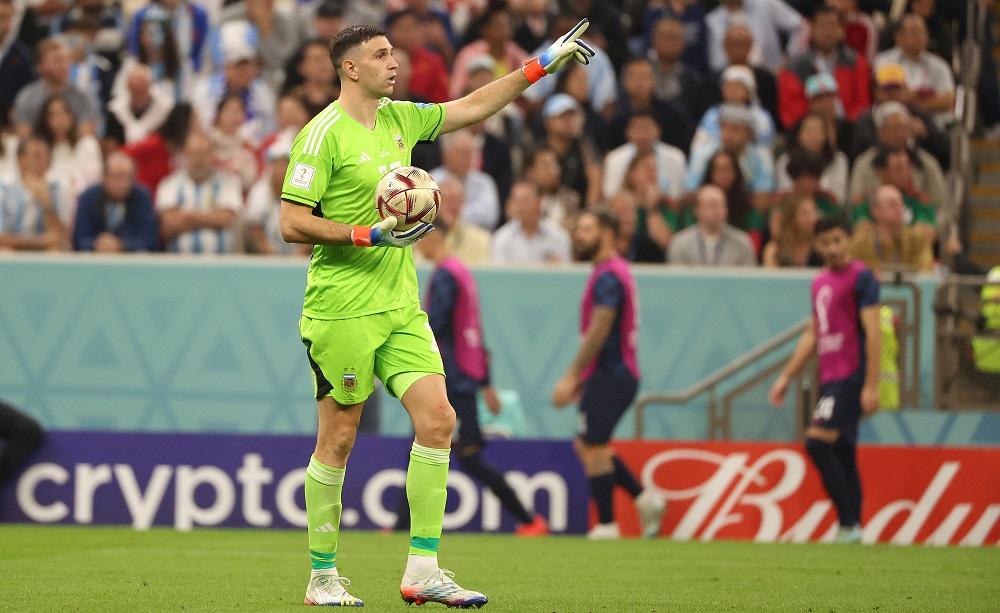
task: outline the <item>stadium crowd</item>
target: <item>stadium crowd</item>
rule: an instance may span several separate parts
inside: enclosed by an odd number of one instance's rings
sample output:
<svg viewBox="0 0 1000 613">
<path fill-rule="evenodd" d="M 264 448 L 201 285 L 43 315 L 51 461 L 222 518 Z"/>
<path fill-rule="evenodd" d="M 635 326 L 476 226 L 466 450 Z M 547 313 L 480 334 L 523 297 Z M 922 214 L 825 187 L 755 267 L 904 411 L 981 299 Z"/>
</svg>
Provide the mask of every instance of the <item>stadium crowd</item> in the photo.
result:
<svg viewBox="0 0 1000 613">
<path fill-rule="evenodd" d="M 344 26 L 360 22 L 384 25 L 399 65 L 394 98 L 436 103 L 460 96 L 518 67 L 586 15 L 592 23 L 586 36 L 599 49 L 590 66 L 573 66 L 530 87 L 521 99 L 480 125 L 416 147 L 412 164 L 430 170 L 441 187 L 451 249 L 468 264 L 560 263 L 571 259 L 568 227 L 580 209 L 605 205 L 620 219 L 620 249 L 631 261 L 708 266 L 816 266 L 811 229 L 821 216 L 845 214 L 855 223 L 854 253 L 874 266 L 888 264 L 930 271 L 937 255 L 962 246 L 938 237 L 940 213 L 951 205 L 945 183 L 956 90 L 951 57 L 960 40 L 963 2 L 910 0 L 898 20 L 887 20 L 890 2 L 749 0 L 695 1 L 508 0 L 227 1 L 0 0 L 0 250 L 303 254 L 302 247 L 283 242 L 278 225 L 279 196 L 292 139 L 307 121 L 337 97 L 339 89 L 327 42 Z M 985 79 L 994 96 L 982 104 L 984 126 L 1000 125 L 995 79 Z"/>
</svg>

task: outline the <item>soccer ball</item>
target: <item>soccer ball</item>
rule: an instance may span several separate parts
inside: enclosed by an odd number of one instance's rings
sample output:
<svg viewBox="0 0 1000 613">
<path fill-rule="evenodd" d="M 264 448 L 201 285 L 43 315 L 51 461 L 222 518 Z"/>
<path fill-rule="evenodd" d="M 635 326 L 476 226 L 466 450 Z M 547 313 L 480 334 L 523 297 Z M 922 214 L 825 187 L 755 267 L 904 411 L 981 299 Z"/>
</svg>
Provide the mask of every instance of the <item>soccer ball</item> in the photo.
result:
<svg viewBox="0 0 1000 613">
<path fill-rule="evenodd" d="M 441 199 L 439 186 L 429 173 L 417 167 L 407 166 L 390 170 L 379 181 L 376 194 L 376 208 L 380 217 L 384 219 L 394 215 L 398 221 L 395 231 L 404 231 L 419 223 L 431 223 L 436 219 Z"/>
</svg>

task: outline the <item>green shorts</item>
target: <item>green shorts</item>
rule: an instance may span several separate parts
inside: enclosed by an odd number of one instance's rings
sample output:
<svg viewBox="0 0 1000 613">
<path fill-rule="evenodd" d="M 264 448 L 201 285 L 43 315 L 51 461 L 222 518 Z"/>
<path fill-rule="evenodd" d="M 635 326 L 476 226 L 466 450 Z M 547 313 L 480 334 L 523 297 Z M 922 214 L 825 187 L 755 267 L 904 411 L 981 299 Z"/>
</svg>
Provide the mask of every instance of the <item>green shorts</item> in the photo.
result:
<svg viewBox="0 0 1000 613">
<path fill-rule="evenodd" d="M 351 405 L 365 401 L 374 392 L 374 377 L 378 377 L 392 396 L 401 397 L 414 382 L 428 374 L 444 374 L 442 361 L 426 315 L 418 304 L 362 317 L 333 320 L 320 320 L 302 316 L 300 322 L 300 333 L 314 377 L 314 390 L 317 401 L 328 395 L 342 405 Z"/>
</svg>

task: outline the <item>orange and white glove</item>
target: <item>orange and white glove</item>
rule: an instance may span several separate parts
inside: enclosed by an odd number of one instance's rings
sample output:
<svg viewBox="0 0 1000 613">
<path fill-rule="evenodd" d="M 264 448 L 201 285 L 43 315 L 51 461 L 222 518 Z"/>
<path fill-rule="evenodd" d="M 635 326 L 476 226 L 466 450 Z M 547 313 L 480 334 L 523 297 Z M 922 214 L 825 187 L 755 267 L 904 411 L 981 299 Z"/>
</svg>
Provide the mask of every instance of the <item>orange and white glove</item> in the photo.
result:
<svg viewBox="0 0 1000 613">
<path fill-rule="evenodd" d="M 568 62 L 573 59 L 585 65 L 589 64 L 591 58 L 595 56 L 595 50 L 584 41 L 580 37 L 589 25 L 589 20 L 584 18 L 568 32 L 553 43 L 539 56 L 525 61 L 522 65 L 522 72 L 530 83 L 534 83 L 546 75 L 555 73 Z"/>
</svg>

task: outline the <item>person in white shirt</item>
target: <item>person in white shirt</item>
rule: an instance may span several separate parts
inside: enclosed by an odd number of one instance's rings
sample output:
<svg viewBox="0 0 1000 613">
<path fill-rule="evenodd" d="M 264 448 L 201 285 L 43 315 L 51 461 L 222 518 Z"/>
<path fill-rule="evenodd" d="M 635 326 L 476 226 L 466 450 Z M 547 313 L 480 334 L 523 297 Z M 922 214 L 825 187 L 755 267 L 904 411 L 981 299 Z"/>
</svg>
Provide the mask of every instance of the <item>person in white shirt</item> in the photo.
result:
<svg viewBox="0 0 1000 613">
<path fill-rule="evenodd" d="M 160 218 L 160 226 L 168 251 L 189 254 L 233 253 L 239 251 L 238 236 L 235 231 L 239 211 L 243 205 L 239 181 L 236 177 L 215 171 L 214 148 L 210 138 L 200 133 L 192 133 L 186 140 L 183 151 L 184 164 L 182 168 L 165 178 L 157 187 L 156 204 Z"/>
<path fill-rule="evenodd" d="M 709 12 L 706 17 L 706 24 L 709 34 L 708 48 L 710 65 L 713 70 L 722 70 L 727 64 L 723 44 L 724 36 L 731 21 L 745 20 L 752 31 L 757 47 L 751 55 L 752 63 L 759 64 L 776 73 L 785 60 L 785 52 L 781 45 L 781 36 L 786 34 L 789 40 L 788 49 L 797 48 L 799 41 L 806 33 L 806 23 L 800 14 L 782 0 L 722 0 L 718 7 Z"/>
<path fill-rule="evenodd" d="M 80 133 L 78 119 L 74 114 L 69 102 L 61 93 L 50 97 L 43 103 L 35 125 L 35 133 L 40 136 L 48 143 L 51 154 L 50 173 L 61 181 L 69 190 L 69 196 L 74 200 L 87 188 L 101 180 L 103 172 L 102 154 L 99 142 L 92 134 Z"/>
<path fill-rule="evenodd" d="M 29 136 L 19 142 L 17 149 L 17 176 L 0 186 L 0 250 L 64 250 L 69 248 L 69 227 L 75 211 L 74 203 L 65 197 L 65 190 L 58 181 L 46 176 L 50 160 L 49 147 L 44 140 L 36 136 Z"/>
<path fill-rule="evenodd" d="M 248 195 L 245 217 L 248 245 L 252 252 L 267 255 L 284 255 L 303 254 L 311 252 L 311 246 L 287 243 L 281 235 L 279 218 L 281 189 L 287 168 L 291 147 L 291 138 L 280 137 L 267 149 L 266 156 L 268 164 L 266 170 L 253 186 Z"/>
<path fill-rule="evenodd" d="M 620 191 L 629 165 L 638 153 L 654 152 L 656 160 L 660 192 L 674 199 L 680 198 L 684 190 L 684 176 L 686 164 L 686 157 L 682 151 L 661 141 L 661 130 L 654 116 L 649 111 L 640 111 L 633 114 L 629 119 L 626 130 L 627 143 L 609 152 L 605 158 L 602 191 L 604 198 L 610 198 Z"/>
<path fill-rule="evenodd" d="M 727 223 L 728 212 L 725 193 L 719 188 L 713 185 L 705 185 L 697 191 L 694 213 L 697 220 L 697 224 L 683 230 L 674 236 L 670 243 L 668 255 L 669 263 L 678 265 L 722 267 L 737 266 L 752 266 L 756 264 L 756 259 L 749 235 Z"/>
<path fill-rule="evenodd" d="M 467 131 L 461 130 L 441 137 L 442 149 L 442 166 L 431 171 L 431 176 L 439 183 L 448 178 L 454 178 L 463 184 L 466 198 L 462 214 L 463 220 L 491 232 L 495 228 L 500 218 L 500 207 L 498 191 L 494 180 L 487 174 L 472 167 L 475 150 L 474 136 Z"/>
<path fill-rule="evenodd" d="M 171 92 L 159 84 L 154 84 L 153 74 L 149 67 L 141 64 L 135 64 L 123 78 L 124 87 L 119 91 L 114 93 L 108 105 L 105 122 L 106 130 L 105 137 L 113 139 L 121 144 L 129 144 L 139 141 L 153 133 L 163 124 L 174 105 L 174 98 Z"/>
<path fill-rule="evenodd" d="M 541 198 L 536 185 L 526 181 L 521 181 L 514 184 L 507 205 L 507 210 L 510 220 L 495 232 L 493 239 L 493 262 L 497 264 L 527 264 L 564 263 L 569 261 L 571 256 L 571 242 L 569 234 L 561 225 L 541 219 Z"/>
<path fill-rule="evenodd" d="M 886 64 L 899 64 L 903 69 L 906 76 L 906 87 L 909 92 L 908 99 L 903 99 L 904 103 L 920 111 L 933 114 L 937 123 L 944 126 L 954 118 L 955 88 L 954 79 L 950 68 L 944 60 L 927 51 L 928 45 L 928 33 L 926 25 L 922 17 L 912 13 L 904 16 L 897 25 L 894 36 L 895 47 L 878 54 L 875 61 L 875 71 Z"/>
</svg>

